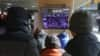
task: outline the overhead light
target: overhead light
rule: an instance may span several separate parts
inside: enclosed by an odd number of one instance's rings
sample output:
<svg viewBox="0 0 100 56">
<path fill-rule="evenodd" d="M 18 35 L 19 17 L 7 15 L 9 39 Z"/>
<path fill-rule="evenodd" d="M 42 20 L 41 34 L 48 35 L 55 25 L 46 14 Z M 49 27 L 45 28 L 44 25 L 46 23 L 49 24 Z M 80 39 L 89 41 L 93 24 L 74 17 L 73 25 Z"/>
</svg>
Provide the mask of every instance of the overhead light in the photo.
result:
<svg viewBox="0 0 100 56">
<path fill-rule="evenodd" d="M 23 8 L 26 10 L 28 10 L 28 8 Z"/>
<path fill-rule="evenodd" d="M 34 4 L 32 7 L 36 7 Z"/>
<path fill-rule="evenodd" d="M 2 11 L 0 9 L 0 14 L 2 14 Z"/>
<path fill-rule="evenodd" d="M 11 3 L 7 3 L 8 6 L 11 6 L 13 4 Z"/>
<path fill-rule="evenodd" d="M 6 15 L 7 15 L 7 12 L 4 11 L 3 14 Z"/>
</svg>

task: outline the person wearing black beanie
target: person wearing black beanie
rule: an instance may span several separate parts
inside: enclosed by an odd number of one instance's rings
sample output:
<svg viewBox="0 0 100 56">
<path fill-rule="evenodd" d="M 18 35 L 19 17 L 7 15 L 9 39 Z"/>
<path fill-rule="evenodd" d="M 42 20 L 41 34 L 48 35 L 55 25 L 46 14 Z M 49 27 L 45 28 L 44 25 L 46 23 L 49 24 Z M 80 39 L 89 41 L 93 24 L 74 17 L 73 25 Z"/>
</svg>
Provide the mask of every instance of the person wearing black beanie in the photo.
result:
<svg viewBox="0 0 100 56">
<path fill-rule="evenodd" d="M 70 24 L 69 30 L 70 29 L 72 33 L 72 34 L 74 37 L 75 38 L 70 41 L 69 42 L 67 46 L 66 45 L 65 50 L 73 56 L 98 56 L 98 54 L 100 51 L 100 44 L 97 39 L 97 37 L 92 34 L 93 28 L 94 24 L 95 26 L 96 20 L 97 19 L 93 19 L 88 13 L 88 12 L 80 10 L 78 11 L 77 11 L 74 13 L 73 13 L 71 18 L 69 22 Z"/>
</svg>

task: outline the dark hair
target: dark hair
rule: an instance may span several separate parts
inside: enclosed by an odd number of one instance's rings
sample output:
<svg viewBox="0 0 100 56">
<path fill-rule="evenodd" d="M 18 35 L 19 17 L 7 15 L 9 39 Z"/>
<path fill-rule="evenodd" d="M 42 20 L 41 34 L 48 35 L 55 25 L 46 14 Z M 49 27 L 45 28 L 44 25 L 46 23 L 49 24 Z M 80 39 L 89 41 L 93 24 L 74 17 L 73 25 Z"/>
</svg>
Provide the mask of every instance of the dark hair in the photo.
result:
<svg viewBox="0 0 100 56">
<path fill-rule="evenodd" d="M 40 29 L 38 28 L 36 28 L 33 34 L 34 34 L 34 38 L 37 39 L 38 37 L 37 38 L 39 31 L 40 33 Z"/>
<path fill-rule="evenodd" d="M 76 12 L 72 14 L 72 16 L 70 20 L 70 28 L 69 29 L 74 32 L 78 33 L 91 32 L 94 24 L 95 24 L 96 20 L 97 19 L 94 19 L 89 15 L 87 11 L 78 10 L 80 11 L 76 11 Z"/>
<path fill-rule="evenodd" d="M 47 36 L 45 42 L 45 43 L 46 48 L 60 48 L 61 45 L 60 44 L 59 38 L 51 36 Z"/>
</svg>

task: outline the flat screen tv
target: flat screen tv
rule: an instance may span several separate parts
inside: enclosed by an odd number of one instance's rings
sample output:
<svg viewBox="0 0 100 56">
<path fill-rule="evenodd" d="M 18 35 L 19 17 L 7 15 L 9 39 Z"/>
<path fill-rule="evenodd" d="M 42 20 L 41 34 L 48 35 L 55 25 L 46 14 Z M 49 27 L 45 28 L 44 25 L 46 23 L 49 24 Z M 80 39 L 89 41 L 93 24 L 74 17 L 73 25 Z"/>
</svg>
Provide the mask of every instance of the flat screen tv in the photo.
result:
<svg viewBox="0 0 100 56">
<path fill-rule="evenodd" d="M 68 27 L 68 23 L 69 13 L 69 9 L 68 8 L 64 9 L 66 8 L 45 8 L 43 9 L 42 10 L 42 17 L 43 27 L 46 29 L 67 29 Z"/>
</svg>

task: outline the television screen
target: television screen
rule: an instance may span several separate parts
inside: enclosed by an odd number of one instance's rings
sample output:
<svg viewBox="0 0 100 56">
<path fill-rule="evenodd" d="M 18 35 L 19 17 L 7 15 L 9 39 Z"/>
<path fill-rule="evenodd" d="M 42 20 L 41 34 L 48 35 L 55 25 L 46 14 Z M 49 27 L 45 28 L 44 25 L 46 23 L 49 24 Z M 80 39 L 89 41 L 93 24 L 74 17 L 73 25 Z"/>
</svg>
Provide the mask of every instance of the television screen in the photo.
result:
<svg viewBox="0 0 100 56">
<path fill-rule="evenodd" d="M 68 23 L 69 13 L 69 9 L 61 8 L 49 8 L 47 9 L 43 9 L 42 15 L 43 27 L 46 29 L 67 29 L 68 27 Z"/>
</svg>

